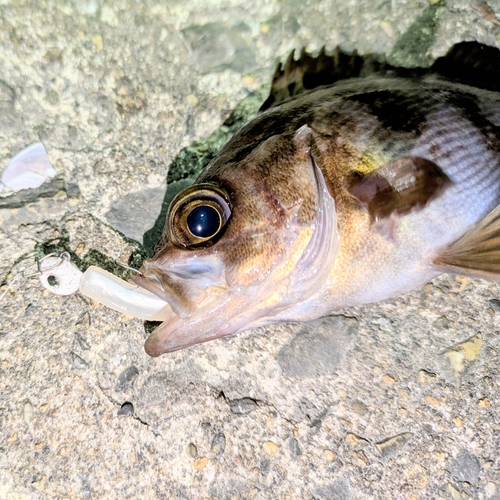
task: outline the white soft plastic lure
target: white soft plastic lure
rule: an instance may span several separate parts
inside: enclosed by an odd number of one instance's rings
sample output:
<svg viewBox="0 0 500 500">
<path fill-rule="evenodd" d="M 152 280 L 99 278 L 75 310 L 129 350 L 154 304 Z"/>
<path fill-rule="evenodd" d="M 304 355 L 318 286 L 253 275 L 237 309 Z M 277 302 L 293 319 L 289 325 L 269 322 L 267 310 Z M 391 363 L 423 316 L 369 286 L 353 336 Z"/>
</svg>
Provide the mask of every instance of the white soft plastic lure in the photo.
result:
<svg viewBox="0 0 500 500">
<path fill-rule="evenodd" d="M 32 189 L 41 186 L 46 180 L 55 176 L 57 172 L 51 164 L 46 151 L 42 143 L 36 142 L 17 153 L 10 161 L 7 167 L 3 172 L 0 179 L 0 193 L 5 185 L 15 192 L 25 189 Z"/>
<path fill-rule="evenodd" d="M 59 295 L 70 295 L 79 291 L 83 295 L 122 313 L 145 320 L 156 321 L 163 321 L 171 315 L 171 308 L 167 303 L 143 288 L 129 283 L 98 267 L 90 266 L 83 274 L 70 260 L 70 255 L 66 251 L 59 256 L 49 255 L 38 261 L 39 277 L 42 286 L 52 293 Z"/>
</svg>

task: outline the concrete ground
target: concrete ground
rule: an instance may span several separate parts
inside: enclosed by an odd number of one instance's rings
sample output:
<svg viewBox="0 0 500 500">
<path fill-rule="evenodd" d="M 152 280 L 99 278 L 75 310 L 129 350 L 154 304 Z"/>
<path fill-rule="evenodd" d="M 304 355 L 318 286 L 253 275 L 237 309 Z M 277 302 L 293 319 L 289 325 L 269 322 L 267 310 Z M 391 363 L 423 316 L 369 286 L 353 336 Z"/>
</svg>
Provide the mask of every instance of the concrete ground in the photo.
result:
<svg viewBox="0 0 500 500">
<path fill-rule="evenodd" d="M 153 359 L 144 354 L 145 324 L 75 295 L 65 299 L 51 294 L 40 287 L 33 265 L 35 253 L 69 250 L 78 264 L 97 263 L 118 271 L 117 262 L 137 261 L 152 244 L 164 200 L 167 171 L 177 190 L 190 181 L 192 164 L 202 161 L 235 127 L 225 121 L 244 98 L 244 115 L 256 106 L 279 58 L 284 59 L 291 49 L 333 47 L 384 54 L 394 63 L 415 66 L 429 63 L 456 42 L 469 39 L 500 46 L 500 3 L 463 0 L 339 0 L 301 1 L 255 0 L 113 1 L 0 1 L 0 161 L 2 170 L 14 154 L 33 142 L 42 141 L 59 176 L 40 189 L 11 196 L 4 189 L 0 198 L 0 499 L 132 498 L 157 499 L 392 499 L 448 498 L 500 499 L 499 290 L 497 284 L 448 275 L 395 300 L 350 310 L 305 325 L 285 324 L 249 332 Z"/>
</svg>

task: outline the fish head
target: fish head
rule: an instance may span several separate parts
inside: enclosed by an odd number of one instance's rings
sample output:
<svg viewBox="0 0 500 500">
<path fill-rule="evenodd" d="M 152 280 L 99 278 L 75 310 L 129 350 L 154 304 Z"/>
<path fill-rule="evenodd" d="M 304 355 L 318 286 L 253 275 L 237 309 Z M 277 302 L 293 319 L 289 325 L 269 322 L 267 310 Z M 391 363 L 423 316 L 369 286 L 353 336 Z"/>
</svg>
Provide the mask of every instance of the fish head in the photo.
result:
<svg viewBox="0 0 500 500">
<path fill-rule="evenodd" d="M 286 310 L 306 301 L 320 289 L 326 281 L 325 262 L 333 263 L 338 244 L 334 203 L 312 153 L 313 132 L 305 126 L 293 133 L 276 135 L 263 141 L 240 159 L 236 154 L 232 159 L 216 158 L 193 186 L 179 193 L 171 203 L 163 236 L 156 254 L 144 262 L 140 275 L 133 281 L 166 300 L 173 310 L 172 316 L 156 329 L 145 343 L 146 352 L 154 356 L 273 322 L 273 316 L 286 317 Z"/>
</svg>

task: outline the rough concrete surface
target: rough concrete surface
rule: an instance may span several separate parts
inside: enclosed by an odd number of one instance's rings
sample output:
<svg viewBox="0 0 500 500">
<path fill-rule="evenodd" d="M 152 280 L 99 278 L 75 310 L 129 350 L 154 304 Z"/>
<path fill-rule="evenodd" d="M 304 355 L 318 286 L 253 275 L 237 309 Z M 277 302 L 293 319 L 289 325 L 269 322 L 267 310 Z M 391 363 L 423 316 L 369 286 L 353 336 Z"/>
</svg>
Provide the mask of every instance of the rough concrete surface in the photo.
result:
<svg viewBox="0 0 500 500">
<path fill-rule="evenodd" d="M 131 261 L 153 243 L 145 237 L 161 213 L 168 167 L 192 160 L 232 132 L 231 120 L 221 127 L 240 101 L 269 82 L 277 59 L 303 46 L 315 51 L 324 45 L 385 55 L 398 65 L 428 64 L 459 40 L 475 40 L 500 47 L 500 2 L 489 0 L 489 6 L 469 0 L 329 0 L 311 1 L 227 0 L 141 1 L 1 0 L 0 5 L 0 157 L 2 169 L 17 151 L 41 139 L 59 176 L 36 197 L 30 192 L 10 198 L 2 191 L 0 203 L 0 499 L 130 498 L 187 499 L 335 499 L 500 498 L 499 285 L 449 275 L 399 298 L 302 325 L 285 324 L 249 332 L 151 360 L 143 351 L 144 324 L 75 295 L 64 299 L 43 290 L 34 274 L 33 252 L 67 249 L 82 266 L 95 262 L 111 266 Z M 193 172 L 180 175 L 169 173 L 174 181 L 185 186 Z"/>
</svg>

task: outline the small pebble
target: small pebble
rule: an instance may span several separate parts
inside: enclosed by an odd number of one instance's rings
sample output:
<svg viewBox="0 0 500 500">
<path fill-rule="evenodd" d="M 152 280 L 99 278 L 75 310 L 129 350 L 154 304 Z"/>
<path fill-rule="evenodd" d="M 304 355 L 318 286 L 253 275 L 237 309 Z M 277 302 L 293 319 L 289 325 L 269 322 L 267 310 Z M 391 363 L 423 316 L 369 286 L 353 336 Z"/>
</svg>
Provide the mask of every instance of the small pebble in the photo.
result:
<svg viewBox="0 0 500 500">
<path fill-rule="evenodd" d="M 418 375 L 420 383 L 428 383 L 436 380 L 436 374 L 423 369 L 421 370 L 420 370 Z"/>
<path fill-rule="evenodd" d="M 298 441 L 293 437 L 292 437 L 288 440 L 290 451 L 293 457 L 296 457 L 302 454 Z"/>
<path fill-rule="evenodd" d="M 30 401 L 26 401 L 23 408 L 23 414 L 25 423 L 29 424 L 31 421 L 33 417 L 33 407 Z"/>
<path fill-rule="evenodd" d="M 325 460 L 329 462 L 333 462 L 335 460 L 336 456 L 336 454 L 332 451 L 328 449 L 325 449 L 322 454 L 322 455 Z"/>
<path fill-rule="evenodd" d="M 246 398 L 237 399 L 229 401 L 229 406 L 232 413 L 237 414 L 247 414 L 257 409 L 258 405 L 256 401 L 250 398 L 246 397 Z"/>
<path fill-rule="evenodd" d="M 454 460 L 450 463 L 448 470 L 456 479 L 462 482 L 474 483 L 477 479 L 481 471 L 481 465 L 477 457 L 465 449 L 462 449 Z"/>
<path fill-rule="evenodd" d="M 486 397 L 479 400 L 477 406 L 482 409 L 486 408 L 490 406 L 490 402 L 489 398 Z"/>
<path fill-rule="evenodd" d="M 362 401 L 356 400 L 351 404 L 351 408 L 354 413 L 361 416 L 365 415 L 368 411 L 368 407 Z"/>
<path fill-rule="evenodd" d="M 273 442 L 271 441 L 266 441 L 262 446 L 263 449 L 266 454 L 270 456 L 273 456 L 277 454 L 279 450 L 279 446 Z"/>
<path fill-rule="evenodd" d="M 226 444 L 226 439 L 224 433 L 217 433 L 214 437 L 211 444 L 211 451 L 217 455 L 220 455 L 224 453 Z"/>
<path fill-rule="evenodd" d="M 118 411 L 117 415 L 120 416 L 126 416 L 126 417 L 135 415 L 134 414 L 134 408 L 133 404 L 129 402 L 124 402 L 126 403 L 123 403 Z"/>
<path fill-rule="evenodd" d="M 97 53 L 99 53 L 103 51 L 104 45 L 103 38 L 100 34 L 96 34 L 91 39 L 95 47 Z"/>
<path fill-rule="evenodd" d="M 198 103 L 198 98 L 193 94 L 188 94 L 185 99 L 186 103 L 193 107 L 196 107 Z"/>
<path fill-rule="evenodd" d="M 418 489 L 423 489 L 428 485 L 429 481 L 429 476 L 428 471 L 424 467 L 417 463 L 406 467 L 403 471 L 406 478 L 410 483 Z"/>
<path fill-rule="evenodd" d="M 485 487 L 485 491 L 487 498 L 490 498 L 494 496 L 496 492 L 496 487 L 495 483 L 491 482 L 488 482 Z"/>
<path fill-rule="evenodd" d="M 425 397 L 425 401 L 429 404 L 438 405 L 440 402 L 439 398 L 433 397 L 435 396 L 428 395 Z"/>
<path fill-rule="evenodd" d="M 490 299 L 489 302 L 491 309 L 496 312 L 500 312 L 500 300 L 498 299 Z"/>
<path fill-rule="evenodd" d="M 90 315 L 88 311 L 84 311 L 84 312 L 80 314 L 80 315 L 74 325 L 87 327 L 89 326 L 91 322 Z"/>
<path fill-rule="evenodd" d="M 462 342 L 454 345 L 446 349 L 443 354 L 447 360 L 450 367 L 453 371 L 456 378 L 460 378 L 465 369 L 468 365 L 479 357 L 483 341 L 482 333 L 477 333 L 477 334 Z"/>
<path fill-rule="evenodd" d="M 124 392 L 128 390 L 132 385 L 139 373 L 138 369 L 135 365 L 131 365 L 123 370 L 120 374 L 117 382 L 115 388 L 115 392 Z"/>
<path fill-rule="evenodd" d="M 449 321 L 445 316 L 441 316 L 434 321 L 433 326 L 440 329 L 449 329 Z"/>
<path fill-rule="evenodd" d="M 387 457 L 396 453 L 400 451 L 404 446 L 412 437 L 412 433 L 406 432 L 388 438 L 379 442 L 375 443 L 375 447 L 382 457 Z"/>
<path fill-rule="evenodd" d="M 208 463 L 208 458 L 206 457 L 200 457 L 195 460 L 193 464 L 193 468 L 196 470 L 201 470 L 206 467 L 206 466 Z"/>
<path fill-rule="evenodd" d="M 90 350 L 90 346 L 87 342 L 80 334 L 76 333 L 75 334 L 75 338 L 78 344 L 82 350 Z"/>
<path fill-rule="evenodd" d="M 70 352 L 70 354 L 69 354 L 71 362 L 76 369 L 80 370 L 84 370 L 88 369 L 89 365 L 90 364 L 81 357 L 75 353 L 74 352 Z"/>
<path fill-rule="evenodd" d="M 186 453 L 189 457 L 194 458 L 196 458 L 198 454 L 198 451 L 196 445 L 192 443 L 189 443 L 186 449 Z"/>
</svg>

